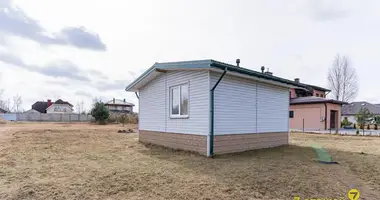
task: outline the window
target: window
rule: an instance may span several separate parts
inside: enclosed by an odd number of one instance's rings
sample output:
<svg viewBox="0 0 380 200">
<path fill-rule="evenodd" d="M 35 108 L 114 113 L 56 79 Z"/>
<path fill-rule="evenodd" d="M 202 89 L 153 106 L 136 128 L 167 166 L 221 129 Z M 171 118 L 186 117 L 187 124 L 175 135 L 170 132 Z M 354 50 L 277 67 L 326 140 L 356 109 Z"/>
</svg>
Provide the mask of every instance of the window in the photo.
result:
<svg viewBox="0 0 380 200">
<path fill-rule="evenodd" d="M 294 111 L 289 111 L 289 118 L 294 118 Z"/>
<path fill-rule="evenodd" d="M 316 97 L 319 97 L 319 94 L 317 92 Z"/>
<path fill-rule="evenodd" d="M 189 107 L 189 97 L 188 84 L 184 84 L 182 85 L 174 86 L 170 88 L 170 117 L 173 118 L 186 118 L 188 117 Z"/>
</svg>

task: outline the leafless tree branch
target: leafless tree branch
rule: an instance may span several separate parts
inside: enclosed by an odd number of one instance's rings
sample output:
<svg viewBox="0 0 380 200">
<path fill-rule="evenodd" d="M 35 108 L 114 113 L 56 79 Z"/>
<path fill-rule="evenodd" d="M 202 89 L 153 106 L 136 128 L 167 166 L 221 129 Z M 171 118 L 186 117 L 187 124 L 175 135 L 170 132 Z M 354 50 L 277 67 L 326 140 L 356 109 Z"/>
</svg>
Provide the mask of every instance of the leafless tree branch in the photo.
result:
<svg viewBox="0 0 380 200">
<path fill-rule="evenodd" d="M 335 100 L 339 100 L 347 102 L 353 100 L 357 95 L 359 87 L 357 75 L 355 69 L 351 67 L 347 57 L 345 56 L 341 57 L 338 53 L 335 58 L 332 66 L 328 72 L 328 80 L 332 95 Z"/>
<path fill-rule="evenodd" d="M 20 97 L 17 93 L 17 95 L 13 97 L 13 108 L 14 112 L 16 112 L 17 113 L 23 111 L 21 110 L 22 106 L 22 100 L 21 95 Z"/>
</svg>

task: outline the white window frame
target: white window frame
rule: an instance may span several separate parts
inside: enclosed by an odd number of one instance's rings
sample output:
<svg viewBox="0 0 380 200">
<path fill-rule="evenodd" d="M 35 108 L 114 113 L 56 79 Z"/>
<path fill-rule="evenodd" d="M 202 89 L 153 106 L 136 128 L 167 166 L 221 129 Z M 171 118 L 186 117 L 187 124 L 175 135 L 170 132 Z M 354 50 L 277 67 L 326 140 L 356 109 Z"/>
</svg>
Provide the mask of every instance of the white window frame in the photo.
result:
<svg viewBox="0 0 380 200">
<path fill-rule="evenodd" d="M 189 114 L 190 110 L 189 111 L 190 99 L 190 90 L 189 83 L 185 83 L 181 84 L 169 87 L 169 112 L 170 118 L 176 119 L 181 118 L 189 118 Z M 187 86 L 188 94 L 188 100 L 187 111 L 188 111 L 187 115 L 181 115 L 181 86 L 185 86 L 185 85 Z M 178 97 L 179 105 L 178 103 L 179 107 L 178 114 L 172 114 L 172 109 L 173 101 L 172 103 L 173 97 L 172 90 L 176 88 L 178 88 L 179 98 Z"/>
</svg>

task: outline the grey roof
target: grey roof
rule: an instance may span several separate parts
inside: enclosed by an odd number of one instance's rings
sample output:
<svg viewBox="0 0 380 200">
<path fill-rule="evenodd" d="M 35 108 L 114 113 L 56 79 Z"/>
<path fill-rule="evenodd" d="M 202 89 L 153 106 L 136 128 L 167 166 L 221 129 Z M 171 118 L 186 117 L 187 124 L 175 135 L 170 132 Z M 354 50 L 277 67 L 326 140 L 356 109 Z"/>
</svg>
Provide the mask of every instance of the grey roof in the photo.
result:
<svg viewBox="0 0 380 200">
<path fill-rule="evenodd" d="M 61 100 L 63 99 L 59 99 L 52 104 L 66 104 L 72 107 L 74 106 L 70 103 L 66 101 Z"/>
<path fill-rule="evenodd" d="M 322 103 L 331 103 L 338 104 L 343 105 L 341 104 L 346 104 L 348 103 L 336 100 L 330 99 L 319 97 L 312 96 L 308 96 L 306 97 L 300 97 L 291 99 L 290 102 L 291 105 L 300 104 L 305 104 Z"/>
<path fill-rule="evenodd" d="M 209 59 L 210 60 L 202 60 L 186 61 L 176 62 L 156 63 L 150 68 L 147 70 L 140 76 L 126 87 L 125 91 L 134 91 L 134 87 L 141 82 L 151 74 L 156 71 L 163 71 L 173 69 L 218 69 L 222 70 L 227 69 L 228 72 L 233 72 L 250 76 L 256 77 L 260 79 L 272 81 L 290 86 L 291 87 L 304 87 L 306 85 L 295 82 L 296 81 L 286 79 L 265 73 L 260 72 L 245 68 L 213 60 Z"/>
<path fill-rule="evenodd" d="M 8 111 L 7 110 L 0 107 L 0 113 L 7 113 Z"/>
<path fill-rule="evenodd" d="M 321 87 L 313 85 L 305 84 L 300 82 L 299 84 L 298 82 L 299 86 L 307 88 L 310 87 L 313 89 L 322 91 L 326 92 L 330 92 L 332 90 Z"/>
<path fill-rule="evenodd" d="M 342 110 L 342 115 L 354 115 L 358 114 L 361 108 L 366 108 L 372 113 L 377 115 L 380 114 L 380 106 L 376 105 L 377 104 L 372 104 L 365 101 L 362 101 L 358 102 L 352 102 L 346 105 L 343 105 Z"/>
<path fill-rule="evenodd" d="M 126 102 L 124 98 L 124 100 L 119 99 L 115 99 L 110 101 L 109 100 L 106 104 L 105 102 L 105 105 L 113 105 L 128 106 L 136 106 L 132 103 Z"/>
</svg>

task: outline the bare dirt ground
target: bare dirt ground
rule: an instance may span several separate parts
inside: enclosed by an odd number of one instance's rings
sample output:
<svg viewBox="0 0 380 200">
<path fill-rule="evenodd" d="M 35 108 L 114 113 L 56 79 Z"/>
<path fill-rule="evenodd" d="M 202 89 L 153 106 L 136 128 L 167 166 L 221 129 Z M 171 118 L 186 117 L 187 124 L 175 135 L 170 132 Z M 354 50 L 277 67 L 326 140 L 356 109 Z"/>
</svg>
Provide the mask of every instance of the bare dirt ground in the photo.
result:
<svg viewBox="0 0 380 200">
<path fill-rule="evenodd" d="M 109 125 L 105 126 L 82 124 L 27 123 L 23 124 L 0 124 L 0 199 L 169 199 L 293 199 L 295 195 L 304 198 L 347 198 L 347 192 L 353 187 L 361 190 L 361 199 L 380 199 L 380 138 L 302 134 L 292 134 L 291 145 L 281 147 L 220 156 L 213 159 L 186 152 L 170 150 L 165 148 L 140 144 L 135 133 L 116 133 L 120 129 L 137 128 L 133 126 Z M 326 165 L 315 162 L 316 152 L 310 147 L 314 142 L 325 146 L 339 165 Z"/>
</svg>

